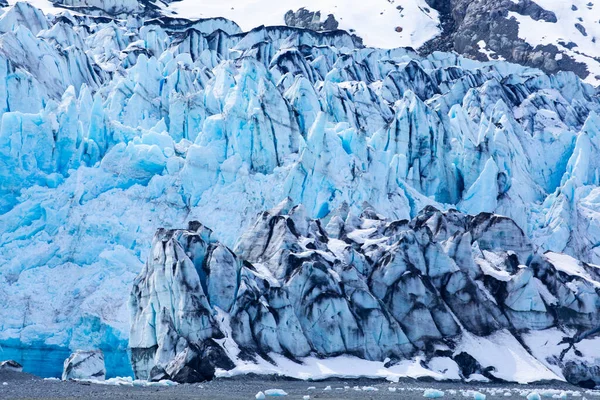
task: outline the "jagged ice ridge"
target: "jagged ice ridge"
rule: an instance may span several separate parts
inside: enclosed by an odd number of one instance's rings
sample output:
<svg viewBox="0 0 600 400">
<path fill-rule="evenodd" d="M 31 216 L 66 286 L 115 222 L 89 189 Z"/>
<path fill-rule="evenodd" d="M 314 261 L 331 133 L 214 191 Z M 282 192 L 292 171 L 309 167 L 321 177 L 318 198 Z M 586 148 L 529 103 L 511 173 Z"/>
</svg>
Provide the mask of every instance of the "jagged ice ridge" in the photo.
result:
<svg viewBox="0 0 600 400">
<path fill-rule="evenodd" d="M 428 205 L 414 220 L 389 221 L 368 207 L 358 216 L 345 205 L 319 220 L 307 218 L 304 208 L 287 199 L 270 211 L 264 212 L 231 250 L 215 240 L 212 231 L 197 222 L 191 222 L 187 230 L 158 230 L 146 266 L 134 283 L 131 298 L 132 321 L 130 341 L 132 365 L 137 379 L 192 382 L 249 372 L 269 373 L 268 363 L 288 365 L 276 373 L 293 377 L 311 376 L 294 370 L 306 368 L 314 358 L 358 357 L 345 361 L 361 371 L 361 359 L 378 363 L 363 372 L 377 377 L 374 371 L 386 371 L 382 377 L 398 379 L 410 358 L 417 356 L 417 376 L 430 376 L 439 379 L 479 379 L 527 382 L 539 380 L 563 380 L 593 388 L 599 380 L 594 350 L 600 317 L 598 310 L 600 270 L 558 253 L 537 254 L 521 229 L 510 219 L 484 212 L 472 218 L 455 210 L 441 212 Z"/>
</svg>

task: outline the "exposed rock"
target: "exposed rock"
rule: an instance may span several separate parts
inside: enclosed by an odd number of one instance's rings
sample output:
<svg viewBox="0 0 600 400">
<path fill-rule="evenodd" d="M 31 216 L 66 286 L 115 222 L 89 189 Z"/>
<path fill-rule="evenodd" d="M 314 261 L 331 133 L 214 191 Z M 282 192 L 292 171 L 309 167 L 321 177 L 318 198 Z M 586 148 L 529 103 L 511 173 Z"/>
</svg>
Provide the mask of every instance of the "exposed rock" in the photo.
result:
<svg viewBox="0 0 600 400">
<path fill-rule="evenodd" d="M 473 2 L 469 0 L 426 0 L 429 5 L 439 11 L 443 33 L 423 46 L 420 50 L 427 54 L 433 51 L 449 51 L 453 50 L 459 53 L 478 60 L 485 60 L 489 57 L 480 51 L 479 42 L 483 41 L 496 59 L 503 59 L 525 65 L 539 68 L 549 73 L 553 73 L 559 70 L 571 70 L 584 79 L 589 75 L 586 65 L 561 52 L 556 45 L 537 46 L 533 47 L 518 36 L 519 28 L 518 24 L 515 20 L 508 17 L 508 12 L 513 12 L 530 17 L 536 21 L 540 20 L 552 23 L 557 23 L 557 18 L 555 14 L 544 9 L 532 0 L 521 0 L 517 2 L 510 0 L 492 0 Z M 585 36 L 585 28 L 579 24 L 578 28 Z"/>
<path fill-rule="evenodd" d="M 316 31 L 330 31 L 337 30 L 339 25 L 335 18 L 332 14 L 329 14 L 323 22 L 322 20 L 320 11 L 313 12 L 308 10 L 305 8 L 301 8 L 295 12 L 291 10 L 286 13 L 284 17 L 286 26 L 308 29 Z"/>
</svg>

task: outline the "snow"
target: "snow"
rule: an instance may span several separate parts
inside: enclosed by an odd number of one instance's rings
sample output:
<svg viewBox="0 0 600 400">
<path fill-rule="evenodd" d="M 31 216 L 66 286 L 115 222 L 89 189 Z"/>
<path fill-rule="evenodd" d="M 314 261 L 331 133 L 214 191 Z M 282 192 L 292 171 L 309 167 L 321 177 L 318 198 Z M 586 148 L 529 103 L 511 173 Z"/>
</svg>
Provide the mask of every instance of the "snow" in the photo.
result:
<svg viewBox="0 0 600 400">
<path fill-rule="evenodd" d="M 541 380 L 563 380 L 562 376 L 555 373 L 527 352 L 519 342 L 507 331 L 499 331 L 488 337 L 478 337 L 468 334 L 464 334 L 460 344 L 456 352 L 465 351 L 475 358 L 484 368 L 491 367 L 495 368 L 490 373 L 497 378 L 524 384 Z"/>
<path fill-rule="evenodd" d="M 446 379 L 455 380 L 460 380 L 461 378 L 459 365 L 455 361 L 448 357 L 433 357 L 428 363 L 428 369 L 438 372 L 444 375 Z"/>
<path fill-rule="evenodd" d="M 536 0 L 537 4 L 546 10 L 554 12 L 558 20 L 555 24 L 541 20 L 536 21 L 530 17 L 513 12 L 509 12 L 508 17 L 516 19 L 519 24 L 519 36 L 534 47 L 541 45 L 555 44 L 566 54 L 577 61 L 586 64 L 590 74 L 585 80 L 592 84 L 598 85 L 600 81 L 597 77 L 600 73 L 600 62 L 596 58 L 599 48 L 596 38 L 600 37 L 600 26 L 597 20 L 600 4 L 596 4 L 587 0 L 571 0 L 567 1 L 557 0 Z M 561 42 L 569 44 L 574 42 L 577 46 L 571 50 L 557 44 Z M 576 24 L 580 24 L 587 30 L 585 36 L 576 28 Z M 573 5 L 578 10 L 572 10 Z"/>
<path fill-rule="evenodd" d="M 198 7 L 196 0 L 182 0 L 170 4 L 166 10 L 190 19 L 216 17 L 225 17 L 238 23 L 243 30 L 247 31 L 262 25 L 284 25 L 284 14 L 290 10 L 297 10 L 303 7 L 311 11 L 320 11 L 323 19 L 332 13 L 340 24 L 339 29 L 352 30 L 363 39 L 365 44 L 369 46 L 385 48 L 408 47 L 417 48 L 440 33 L 437 11 L 428 7 L 424 0 L 412 0 L 402 1 L 403 12 L 397 9 L 398 4 L 385 0 L 375 0 L 368 2 L 356 0 L 289 0 L 283 3 L 271 0 L 208 0 L 202 2 L 202 7 Z M 394 30 L 400 25 L 403 29 L 400 34 Z"/>
<path fill-rule="evenodd" d="M 599 362 L 600 359 L 597 354 L 593 349 L 597 349 L 600 344 L 600 336 L 583 339 L 575 344 L 574 348 L 570 349 L 568 343 L 562 342 L 566 338 L 571 339 L 577 335 L 577 332 L 568 330 L 564 331 L 557 328 L 552 328 L 544 330 L 527 332 L 523 337 L 525 344 L 536 358 L 544 363 L 547 367 L 555 372 L 559 376 L 563 376 L 558 366 L 552 363 L 552 360 L 562 355 L 565 362 L 572 361 L 578 361 L 586 365 L 593 365 Z M 567 353 L 561 354 L 568 349 Z"/>
<path fill-rule="evenodd" d="M 49 0 L 27 0 L 27 4 L 28 3 L 41 10 L 45 13 L 53 14 L 57 14 L 61 12 L 65 12 L 63 8 L 57 7 Z M 8 0 L 8 4 L 12 6 L 21 0 Z"/>
<path fill-rule="evenodd" d="M 484 40 L 480 40 L 477 44 L 479 47 L 479 51 L 485 55 L 487 56 L 488 60 L 504 60 L 504 58 L 503 57 L 498 55 L 493 51 L 487 48 L 487 44 Z"/>
<path fill-rule="evenodd" d="M 483 375 L 478 373 L 474 373 L 470 375 L 464 380 L 468 383 L 473 382 L 483 382 L 485 383 L 490 382 L 490 379 Z"/>
<path fill-rule="evenodd" d="M 582 266 L 581 262 L 570 256 L 566 254 L 562 254 L 551 252 L 547 252 L 544 256 L 553 264 L 555 268 L 566 273 L 566 274 L 582 278 L 593 285 L 600 288 L 600 282 L 594 280 L 588 271 Z M 591 266 L 591 268 L 597 268 L 600 272 L 600 267 L 595 266 Z"/>
<path fill-rule="evenodd" d="M 432 371 L 422 367 L 419 359 L 401 361 L 396 365 L 386 369 L 383 362 L 363 360 L 352 356 L 341 356 L 324 359 L 309 357 L 300 359 L 301 364 L 297 364 L 278 354 L 270 354 L 276 365 L 270 363 L 261 359 L 256 363 L 246 363 L 239 361 L 237 367 L 230 371 L 217 370 L 216 377 L 231 377 L 246 374 L 269 375 L 275 375 L 304 380 L 322 380 L 332 378 L 342 378 L 349 379 L 363 377 L 377 379 L 386 379 L 396 383 L 400 378 L 421 378 L 426 377 L 438 380 L 452 379 L 453 373 L 448 374 Z M 332 390 L 330 385 L 323 390 Z"/>
</svg>

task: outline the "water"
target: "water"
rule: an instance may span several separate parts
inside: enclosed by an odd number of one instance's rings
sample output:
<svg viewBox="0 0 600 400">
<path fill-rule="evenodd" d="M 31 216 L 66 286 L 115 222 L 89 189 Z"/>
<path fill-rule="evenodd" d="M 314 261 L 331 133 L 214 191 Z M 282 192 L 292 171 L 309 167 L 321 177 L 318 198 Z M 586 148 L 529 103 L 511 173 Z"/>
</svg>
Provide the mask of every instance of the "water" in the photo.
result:
<svg viewBox="0 0 600 400">
<path fill-rule="evenodd" d="M 62 377 L 63 363 L 69 357 L 72 351 L 66 347 L 42 345 L 38 346 L 32 345 L 26 345 L 19 343 L 0 343 L 0 361 L 9 360 L 14 360 L 23 365 L 23 371 L 45 378 L 53 377 L 58 378 Z M 104 351 L 105 361 L 107 373 L 107 378 L 120 376 L 121 377 L 133 376 L 128 354 L 126 351 Z"/>
</svg>

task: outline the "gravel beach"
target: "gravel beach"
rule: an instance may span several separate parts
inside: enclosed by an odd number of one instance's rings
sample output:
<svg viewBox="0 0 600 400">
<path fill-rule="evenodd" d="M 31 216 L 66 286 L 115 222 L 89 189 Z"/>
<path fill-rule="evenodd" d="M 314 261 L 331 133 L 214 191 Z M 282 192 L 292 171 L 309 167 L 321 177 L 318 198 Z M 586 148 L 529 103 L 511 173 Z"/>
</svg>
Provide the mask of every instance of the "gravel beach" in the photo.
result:
<svg viewBox="0 0 600 400">
<path fill-rule="evenodd" d="M 591 392 L 565 383 L 555 382 L 544 384 L 522 385 L 490 383 L 474 383 L 419 381 L 409 379 L 394 383 L 367 379 L 355 380 L 338 379 L 316 382 L 286 380 L 269 377 L 246 376 L 233 379 L 221 379 L 199 384 L 179 385 L 167 387 L 145 387 L 105 385 L 70 381 L 44 380 L 25 373 L 4 372 L 0 374 L 0 399 L 158 399 L 181 399 L 242 400 L 255 399 L 257 392 L 272 389 L 283 389 L 287 394 L 286 399 L 304 399 L 306 395 L 313 399 L 423 399 L 425 389 L 436 389 L 444 392 L 443 400 L 475 398 L 471 391 L 478 391 L 486 395 L 486 400 L 517 398 L 524 399 L 527 394 L 535 391 L 548 398 L 560 398 L 560 392 L 564 391 L 567 398 L 595 400 L 600 392 Z M 276 399 L 268 395 L 266 399 Z"/>
</svg>

